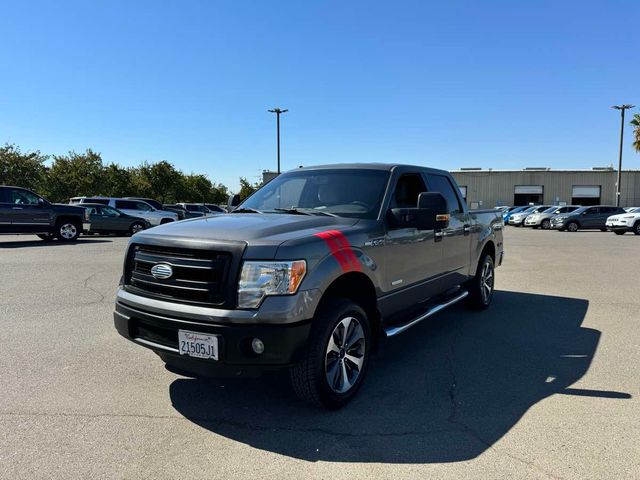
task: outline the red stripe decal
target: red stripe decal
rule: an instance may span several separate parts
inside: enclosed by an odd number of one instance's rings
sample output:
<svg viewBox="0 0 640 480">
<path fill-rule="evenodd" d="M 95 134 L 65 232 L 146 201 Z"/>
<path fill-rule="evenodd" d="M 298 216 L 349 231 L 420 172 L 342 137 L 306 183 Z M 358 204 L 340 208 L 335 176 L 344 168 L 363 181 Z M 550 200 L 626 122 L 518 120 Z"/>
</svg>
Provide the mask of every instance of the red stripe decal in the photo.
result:
<svg viewBox="0 0 640 480">
<path fill-rule="evenodd" d="M 328 230 L 314 235 L 324 240 L 331 252 L 331 253 L 338 262 L 343 271 L 361 271 L 361 265 L 346 238 L 342 232 L 335 230 Z"/>
</svg>

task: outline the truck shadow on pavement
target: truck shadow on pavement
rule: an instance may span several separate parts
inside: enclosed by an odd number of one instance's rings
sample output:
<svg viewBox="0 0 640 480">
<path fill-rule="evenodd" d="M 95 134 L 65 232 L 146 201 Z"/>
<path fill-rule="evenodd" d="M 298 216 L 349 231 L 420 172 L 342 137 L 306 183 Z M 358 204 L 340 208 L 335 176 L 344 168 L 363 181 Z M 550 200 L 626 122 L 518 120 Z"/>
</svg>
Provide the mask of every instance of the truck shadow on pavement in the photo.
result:
<svg viewBox="0 0 640 480">
<path fill-rule="evenodd" d="M 86 244 L 107 243 L 111 242 L 108 240 L 96 240 L 81 238 L 73 242 L 61 242 L 56 240 L 52 241 L 34 240 L 0 242 L 0 251 L 4 248 L 15 248 L 38 247 L 73 246 L 81 246 Z"/>
<path fill-rule="evenodd" d="M 457 305 L 398 337 L 383 341 L 378 354 L 373 357 L 365 384 L 354 401 L 339 411 L 322 411 L 305 405 L 294 397 L 285 375 L 266 376 L 256 380 L 209 381 L 181 378 L 170 384 L 170 395 L 174 408 L 188 419 L 214 433 L 260 449 L 309 461 L 408 463 L 454 462 L 468 460 L 480 455 L 508 432 L 533 405 L 554 394 L 605 397 L 612 402 L 631 397 L 626 393 L 567 388 L 586 374 L 597 348 L 601 332 L 581 326 L 588 308 L 588 300 L 502 291 L 496 291 L 493 304 L 488 311 L 474 312 Z"/>
</svg>

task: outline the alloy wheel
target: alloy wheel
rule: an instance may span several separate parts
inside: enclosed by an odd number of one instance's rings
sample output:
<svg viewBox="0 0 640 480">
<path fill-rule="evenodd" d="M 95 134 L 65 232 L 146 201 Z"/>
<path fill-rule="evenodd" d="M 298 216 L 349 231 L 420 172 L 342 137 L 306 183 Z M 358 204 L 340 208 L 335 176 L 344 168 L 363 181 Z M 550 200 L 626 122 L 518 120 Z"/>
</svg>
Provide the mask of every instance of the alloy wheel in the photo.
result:
<svg viewBox="0 0 640 480">
<path fill-rule="evenodd" d="M 480 280 L 480 287 L 481 291 L 482 299 L 485 304 L 488 304 L 491 298 L 492 293 L 494 285 L 494 278 L 493 267 L 490 262 L 487 262 L 483 265 Z"/>
<path fill-rule="evenodd" d="M 325 358 L 325 372 L 327 383 L 334 392 L 342 394 L 348 392 L 356 383 L 362 371 L 364 362 L 366 345 L 364 331 L 361 324 L 355 317 L 350 316 L 343 319 L 337 324 L 329 338 Z"/>
<path fill-rule="evenodd" d="M 132 234 L 135 234 L 145 229 L 143 225 L 139 223 L 134 223 L 131 228 Z"/>
<path fill-rule="evenodd" d="M 59 231 L 61 236 L 65 239 L 68 240 L 75 238 L 77 234 L 77 229 L 75 225 L 71 223 L 66 223 L 61 226 Z"/>
</svg>

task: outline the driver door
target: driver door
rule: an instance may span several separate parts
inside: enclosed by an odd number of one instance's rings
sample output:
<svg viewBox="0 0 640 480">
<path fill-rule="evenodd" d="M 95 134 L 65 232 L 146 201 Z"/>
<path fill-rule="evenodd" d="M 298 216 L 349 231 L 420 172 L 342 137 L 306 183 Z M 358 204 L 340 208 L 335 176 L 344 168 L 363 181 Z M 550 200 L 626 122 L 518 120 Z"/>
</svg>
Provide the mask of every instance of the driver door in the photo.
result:
<svg viewBox="0 0 640 480">
<path fill-rule="evenodd" d="M 29 190 L 18 188 L 10 188 L 8 191 L 9 201 L 11 204 L 11 211 L 9 215 L 11 222 L 11 231 L 20 232 L 46 232 L 50 227 L 52 219 L 53 211 L 49 204 L 41 200 L 41 198 Z"/>
<path fill-rule="evenodd" d="M 435 230 L 419 230 L 415 228 L 395 228 L 388 220 L 387 214 L 387 229 L 384 242 L 386 259 L 385 292 L 389 293 L 381 298 L 381 308 L 385 315 L 396 313 L 419 302 L 426 300 L 439 291 L 438 280 L 441 271 L 442 255 L 442 242 L 436 241 Z M 420 172 L 406 172 L 398 177 L 389 203 L 388 214 L 392 208 L 416 208 L 419 194 L 427 191 L 425 180 Z"/>
</svg>

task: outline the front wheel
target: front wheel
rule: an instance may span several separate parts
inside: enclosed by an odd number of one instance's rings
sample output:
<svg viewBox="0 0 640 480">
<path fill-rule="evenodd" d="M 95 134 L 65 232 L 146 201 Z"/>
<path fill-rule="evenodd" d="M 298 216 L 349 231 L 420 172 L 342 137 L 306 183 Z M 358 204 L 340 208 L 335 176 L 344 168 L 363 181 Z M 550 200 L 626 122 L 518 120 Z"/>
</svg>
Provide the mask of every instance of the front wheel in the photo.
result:
<svg viewBox="0 0 640 480">
<path fill-rule="evenodd" d="M 79 226 L 71 221 L 62 221 L 57 224 L 56 229 L 56 236 L 58 240 L 67 242 L 71 241 L 75 241 L 79 237 L 81 230 Z"/>
<path fill-rule="evenodd" d="M 467 303 L 470 307 L 481 310 L 488 308 L 491 303 L 494 291 L 495 277 L 495 271 L 493 258 L 488 254 L 484 254 L 481 258 L 478 264 L 475 277 L 467 284 L 469 294 Z"/>
<path fill-rule="evenodd" d="M 346 404 L 355 396 L 363 381 L 366 371 L 371 343 L 371 330 L 367 314 L 358 304 L 346 299 L 331 299 L 325 303 L 314 319 L 307 348 L 301 361 L 290 370 L 290 377 L 293 388 L 298 397 L 317 406 L 332 409 L 338 408 Z"/>
<path fill-rule="evenodd" d="M 636 235 L 640 235 L 640 221 L 639 221 L 635 223 L 633 229 L 633 233 Z"/>
<path fill-rule="evenodd" d="M 546 219 L 548 220 L 543 220 L 541 224 L 541 228 L 545 230 L 549 230 L 551 227 L 551 225 L 550 220 Z"/>
<path fill-rule="evenodd" d="M 577 232 L 579 228 L 579 226 L 577 222 L 569 222 L 566 227 L 566 229 L 570 232 Z"/>
</svg>

